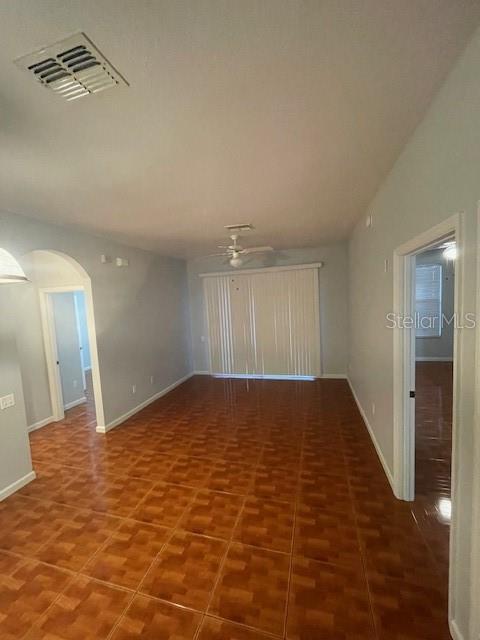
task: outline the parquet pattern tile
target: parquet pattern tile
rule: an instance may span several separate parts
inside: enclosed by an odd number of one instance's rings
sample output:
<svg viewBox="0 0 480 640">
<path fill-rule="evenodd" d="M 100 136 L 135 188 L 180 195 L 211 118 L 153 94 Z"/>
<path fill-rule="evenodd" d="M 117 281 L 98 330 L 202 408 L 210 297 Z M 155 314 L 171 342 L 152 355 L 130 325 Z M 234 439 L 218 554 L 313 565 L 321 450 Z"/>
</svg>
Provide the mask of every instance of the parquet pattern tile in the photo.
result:
<svg viewBox="0 0 480 640">
<path fill-rule="evenodd" d="M 290 563 L 290 559 L 288 555 L 235 543 L 230 546 L 220 579 L 215 591 L 209 612 L 220 617 L 279 635 L 283 633 Z"/>
<path fill-rule="evenodd" d="M 363 575 L 354 569 L 327 564 L 304 558 L 295 557 L 293 562 L 287 628 L 287 637 L 291 640 L 319 637 L 354 640 L 370 640 L 375 638 L 372 615 L 370 611 L 366 581 Z"/>
<path fill-rule="evenodd" d="M 417 465 L 434 459 L 419 472 L 419 498 L 412 504 L 398 502 L 393 495 L 346 383 L 340 380 L 305 382 L 221 380 L 196 376 L 104 436 L 95 433 L 92 407 L 78 407 L 68 412 L 65 420 L 29 434 L 37 479 L 0 504 L 0 639 L 5 640 L 268 640 L 443 640 L 449 637 L 446 621 L 446 588 L 448 572 L 448 522 L 441 518 L 437 500 L 447 497 L 449 416 L 432 418 L 434 375 L 429 371 L 417 429 L 420 446 Z"/>
<path fill-rule="evenodd" d="M 234 540 L 247 544 L 284 552 L 290 553 L 292 544 L 294 519 L 294 507 L 291 503 L 253 497 L 248 497 L 245 501 L 240 519 L 234 533 Z"/>
<path fill-rule="evenodd" d="M 199 490 L 194 499 L 185 512 L 179 524 L 181 528 L 194 533 L 202 534 L 229 540 L 231 536 L 243 504 L 243 500 L 242 496 L 207 490 Z"/>
<path fill-rule="evenodd" d="M 128 591 L 118 589 L 80 576 L 71 583 L 48 610 L 34 625 L 26 637 L 30 640 L 79 640 L 89 638 L 107 638 L 119 617 L 125 610 L 132 596 Z"/>
<path fill-rule="evenodd" d="M 32 625 L 47 609 L 61 592 L 70 578 L 70 574 L 40 563 L 0 553 L 0 627 L 2 640 L 16 639 L 23 636 L 30 629 Z"/>
<path fill-rule="evenodd" d="M 108 541 L 84 568 L 83 573 L 104 581 L 135 589 L 139 586 L 141 580 L 171 534 L 171 530 L 169 529 L 127 519 L 113 534 Z"/>
<path fill-rule="evenodd" d="M 122 618 L 113 636 L 113 640 L 133 640 L 140 638 L 154 640 L 193 640 L 201 620 L 201 615 L 190 610 L 173 606 L 153 599 L 140 596 L 136 596 L 126 613 Z"/>
<path fill-rule="evenodd" d="M 141 592 L 178 604 L 202 611 L 206 609 L 226 548 L 226 541 L 219 540 L 187 532 L 179 531 L 173 535 L 160 554 L 150 570 L 140 588 Z"/>
<path fill-rule="evenodd" d="M 421 586 L 402 581 L 377 576 L 375 580 L 370 580 L 370 588 L 375 619 L 380 640 L 415 640 L 419 638 L 427 640 L 448 640 L 450 635 L 445 615 L 447 605 L 446 588 L 438 585 Z"/>
</svg>

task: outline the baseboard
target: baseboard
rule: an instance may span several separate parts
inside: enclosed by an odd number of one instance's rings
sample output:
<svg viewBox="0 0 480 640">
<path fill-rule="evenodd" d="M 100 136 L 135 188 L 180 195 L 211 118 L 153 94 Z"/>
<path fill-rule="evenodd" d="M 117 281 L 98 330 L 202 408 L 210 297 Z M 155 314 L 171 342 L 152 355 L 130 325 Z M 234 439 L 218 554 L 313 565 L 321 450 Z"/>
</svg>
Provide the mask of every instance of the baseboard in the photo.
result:
<svg viewBox="0 0 480 640">
<path fill-rule="evenodd" d="M 395 492 L 393 476 L 387 464 L 380 447 L 377 441 L 373 430 L 371 426 L 355 391 L 350 378 L 347 377 L 348 382 L 353 396 L 366 427 L 369 433 L 371 439 L 383 468 L 391 487 L 395 496 Z"/>
<path fill-rule="evenodd" d="M 80 398 L 64 405 L 64 410 L 68 410 L 86 402 L 86 397 L 84 396 Z"/>
<path fill-rule="evenodd" d="M 316 380 L 316 376 L 306 376 L 284 375 L 280 374 L 276 375 L 272 374 L 267 374 L 263 375 L 259 374 L 212 374 L 212 376 L 216 378 L 239 379 L 248 379 L 271 380 L 277 380 L 308 381 Z"/>
<path fill-rule="evenodd" d="M 97 425 L 95 430 L 99 433 L 106 433 L 115 427 L 119 425 L 158 399 L 162 397 L 183 383 L 195 374 L 192 372 L 179 379 L 170 385 L 147 399 L 135 407 L 106 425 Z"/>
<path fill-rule="evenodd" d="M 463 635 L 460 631 L 457 624 L 456 624 L 455 620 L 449 620 L 449 627 L 451 635 L 453 639 L 454 640 L 464 640 L 464 636 Z"/>
<path fill-rule="evenodd" d="M 0 501 L 4 500 L 12 494 L 17 491 L 30 482 L 36 478 L 35 470 L 34 472 L 33 470 L 17 480 L 0 491 Z"/>
<path fill-rule="evenodd" d="M 53 416 L 49 416 L 49 417 L 32 424 L 27 427 L 27 431 L 30 432 L 34 431 L 43 427 L 53 422 L 54 421 L 54 417 Z"/>
<path fill-rule="evenodd" d="M 324 375 L 323 373 L 320 377 L 324 379 L 348 379 L 348 378 L 347 374 L 341 373 L 343 374 L 329 373 L 325 373 Z"/>
<path fill-rule="evenodd" d="M 265 375 L 243 374 L 212 374 L 208 371 L 194 371 L 194 375 L 211 375 L 215 377 L 230 378 L 266 379 L 271 379 L 306 380 L 310 380 L 314 378 L 313 376 L 301 376 L 279 375 Z M 326 373 L 319 376 L 319 378 L 330 379 L 347 379 L 347 374 Z"/>
<path fill-rule="evenodd" d="M 417 362 L 453 362 L 453 357 L 443 357 L 423 356 L 418 356 L 415 358 Z"/>
</svg>

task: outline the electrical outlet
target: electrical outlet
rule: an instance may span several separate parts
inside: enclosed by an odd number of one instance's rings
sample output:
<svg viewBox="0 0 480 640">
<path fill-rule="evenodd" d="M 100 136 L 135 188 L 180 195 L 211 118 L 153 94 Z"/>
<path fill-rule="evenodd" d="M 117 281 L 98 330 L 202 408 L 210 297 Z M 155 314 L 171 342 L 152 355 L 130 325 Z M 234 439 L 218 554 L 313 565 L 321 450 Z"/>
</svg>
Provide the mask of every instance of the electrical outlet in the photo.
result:
<svg viewBox="0 0 480 640">
<path fill-rule="evenodd" d="M 203 334 L 200 338 L 200 340 L 203 344 L 204 343 L 206 342 L 206 338 Z"/>
<path fill-rule="evenodd" d="M 371 409 L 372 415 L 375 415 L 376 407 L 375 403 L 373 402 L 372 401 Z"/>
<path fill-rule="evenodd" d="M 77 380 L 73 380 L 73 388 L 75 388 L 76 389 L 78 385 L 78 381 Z"/>
<path fill-rule="evenodd" d="M 136 394 L 136 392 L 137 388 L 135 384 L 133 385 L 132 386 L 132 394 Z"/>
<path fill-rule="evenodd" d="M 154 383 L 154 376 L 152 376 L 154 375 L 150 376 L 150 382 L 152 386 Z"/>
<path fill-rule="evenodd" d="M 14 406 L 15 404 L 15 398 L 13 393 L 7 395 L 0 398 L 0 409 L 3 410 Z"/>
<path fill-rule="evenodd" d="M 388 259 L 385 259 L 384 262 L 384 269 L 385 273 L 387 273 L 389 269 L 389 263 Z"/>
</svg>

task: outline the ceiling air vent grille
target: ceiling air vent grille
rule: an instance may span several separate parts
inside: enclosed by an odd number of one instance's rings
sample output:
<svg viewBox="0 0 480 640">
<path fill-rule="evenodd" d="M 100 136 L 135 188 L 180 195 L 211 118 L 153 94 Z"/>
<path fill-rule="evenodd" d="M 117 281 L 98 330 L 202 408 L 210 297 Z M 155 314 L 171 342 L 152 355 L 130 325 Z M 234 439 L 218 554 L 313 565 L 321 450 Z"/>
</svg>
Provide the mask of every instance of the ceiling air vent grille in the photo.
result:
<svg viewBox="0 0 480 640">
<path fill-rule="evenodd" d="M 79 33 L 34 53 L 21 57 L 15 61 L 18 66 L 27 71 L 41 84 L 69 101 L 112 88 L 120 84 L 128 84 L 125 80 L 113 67 L 93 44 L 84 33 Z"/>
</svg>

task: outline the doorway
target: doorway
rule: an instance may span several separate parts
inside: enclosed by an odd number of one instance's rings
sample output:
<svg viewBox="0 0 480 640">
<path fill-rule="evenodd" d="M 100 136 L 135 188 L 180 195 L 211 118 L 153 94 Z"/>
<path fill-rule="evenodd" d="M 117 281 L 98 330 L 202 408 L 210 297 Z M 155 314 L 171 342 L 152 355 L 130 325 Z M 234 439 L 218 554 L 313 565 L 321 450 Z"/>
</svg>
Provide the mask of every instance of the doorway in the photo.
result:
<svg viewBox="0 0 480 640">
<path fill-rule="evenodd" d="M 458 449 L 455 444 L 462 416 L 456 399 L 460 397 L 459 370 L 459 333 L 456 323 L 462 309 L 463 243 L 461 214 L 457 214 L 397 248 L 394 254 L 394 313 L 396 320 L 394 331 L 394 477 L 395 493 L 398 498 L 412 502 L 412 511 L 448 587 L 449 599 L 449 622 L 454 625 L 459 587 L 456 558 L 457 542 L 456 480 L 458 465 Z M 445 285 L 451 288 L 450 309 L 442 296 L 449 297 Z M 448 261 L 444 253 L 449 247 L 453 248 Z M 441 345 L 446 351 L 436 351 Z M 454 265 L 450 264 L 456 251 Z M 422 323 L 421 316 L 428 317 Z"/>
<path fill-rule="evenodd" d="M 78 420 L 82 420 L 86 424 L 93 424 L 95 420 L 95 411 L 91 375 L 91 363 L 84 290 L 46 292 L 46 303 L 51 310 L 52 328 L 52 341 L 55 352 L 60 383 L 58 387 L 58 403 L 68 418 L 75 416 Z"/>
<path fill-rule="evenodd" d="M 432 247 L 415 255 L 415 415 L 414 428 L 415 432 L 414 501 L 412 510 L 416 517 L 417 523 L 441 573 L 448 577 L 451 509 L 452 418 L 453 400 L 453 358 L 455 271 L 456 245 L 454 237 L 449 237 Z"/>
<path fill-rule="evenodd" d="M 49 374 L 52 410 L 55 421 L 74 418 L 94 428 L 98 425 L 98 398 L 94 385 L 92 361 L 94 346 L 91 337 L 91 325 L 89 320 L 85 289 L 81 287 L 69 286 L 71 287 L 39 288 L 40 303 L 47 363 Z"/>
</svg>

